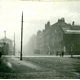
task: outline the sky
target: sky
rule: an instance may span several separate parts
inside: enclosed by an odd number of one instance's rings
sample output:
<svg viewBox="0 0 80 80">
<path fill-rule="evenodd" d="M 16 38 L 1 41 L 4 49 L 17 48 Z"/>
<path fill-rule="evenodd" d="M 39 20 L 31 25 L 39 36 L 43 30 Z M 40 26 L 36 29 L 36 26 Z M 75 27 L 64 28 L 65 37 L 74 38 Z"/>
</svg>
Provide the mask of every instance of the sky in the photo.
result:
<svg viewBox="0 0 80 80">
<path fill-rule="evenodd" d="M 50 21 L 50 24 L 54 24 L 59 18 L 63 18 L 63 17 L 65 18 L 65 22 L 70 23 L 72 23 L 72 21 L 75 21 L 75 24 L 80 25 L 80 1 L 54 1 L 54 0 L 50 2 L 51 1 L 28 1 L 12 0 L 0 0 L 0 38 L 3 38 L 4 36 L 4 32 L 6 29 L 6 36 L 11 39 L 14 40 L 14 34 L 15 32 L 16 47 L 19 51 L 20 47 L 21 35 L 21 20 L 22 10 L 23 12 L 23 22 L 24 20 L 23 25 L 23 46 L 25 46 L 31 35 L 36 34 L 38 30 L 43 30 L 45 27 L 45 23 L 47 23 L 47 21 Z"/>
</svg>

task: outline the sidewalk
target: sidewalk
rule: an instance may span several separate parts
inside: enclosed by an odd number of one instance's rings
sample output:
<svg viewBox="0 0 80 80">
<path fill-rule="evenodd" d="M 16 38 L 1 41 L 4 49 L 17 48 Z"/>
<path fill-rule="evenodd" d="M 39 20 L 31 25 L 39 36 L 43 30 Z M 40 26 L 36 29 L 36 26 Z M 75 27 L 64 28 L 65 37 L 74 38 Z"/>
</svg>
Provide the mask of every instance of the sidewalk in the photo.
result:
<svg viewBox="0 0 80 80">
<path fill-rule="evenodd" d="M 61 57 L 58 55 L 59 56 L 53 55 L 48 55 L 44 54 L 46 55 L 42 54 L 27 54 L 29 55 L 24 55 L 21 57 Z M 20 55 L 2 55 L 2 57 L 20 57 Z M 65 55 L 62 57 L 71 57 L 71 55 Z M 73 57 L 80 57 L 80 55 L 73 55 Z"/>
<path fill-rule="evenodd" d="M 27 55 L 23 55 L 23 57 L 61 57 L 58 55 L 59 56 L 53 55 L 48 55 L 44 54 L 46 55 L 40 54 L 29 54 Z M 65 55 L 62 57 L 71 57 L 71 55 Z M 73 57 L 80 57 L 80 55 L 73 55 Z M 16 55 L 16 57 L 21 57 L 17 55 Z"/>
</svg>

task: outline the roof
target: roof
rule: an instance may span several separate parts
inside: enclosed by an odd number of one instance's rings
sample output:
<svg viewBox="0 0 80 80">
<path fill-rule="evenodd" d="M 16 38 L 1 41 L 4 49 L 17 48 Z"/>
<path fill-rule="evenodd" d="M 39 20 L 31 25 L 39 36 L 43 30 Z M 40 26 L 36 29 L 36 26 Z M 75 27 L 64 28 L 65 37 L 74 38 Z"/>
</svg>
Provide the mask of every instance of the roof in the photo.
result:
<svg viewBox="0 0 80 80">
<path fill-rule="evenodd" d="M 64 32 L 66 32 L 66 30 L 71 30 L 69 26 L 65 26 L 67 27 L 61 27 Z"/>
<path fill-rule="evenodd" d="M 2 38 L 1 40 L 0 38 L 0 42 L 3 42 L 5 39 L 6 38 Z M 13 41 L 11 39 L 7 38 L 6 39 L 8 41 Z"/>
<path fill-rule="evenodd" d="M 73 25 L 72 24 L 71 29 L 76 30 L 80 30 L 80 25 Z"/>
<path fill-rule="evenodd" d="M 79 29 L 80 31 L 80 25 L 75 25 L 67 24 L 64 19 L 65 18 L 62 18 L 57 20 L 59 21 L 54 24 L 50 26 L 53 27 L 55 30 L 56 27 L 60 27 L 63 31 L 63 32 L 69 34 L 67 33 L 71 34 L 75 34 L 73 33 L 77 34 L 80 34 Z M 67 31 L 68 30 L 70 31 Z M 73 32 L 73 30 L 74 30 L 74 31 Z"/>
<path fill-rule="evenodd" d="M 64 33 L 69 34 L 80 34 L 80 30 L 66 30 L 66 32 Z"/>
<path fill-rule="evenodd" d="M 65 34 L 80 34 L 80 25 L 72 25 L 65 22 L 64 18 L 58 19 L 58 22 L 57 22 L 53 24 L 52 24 L 50 29 L 54 30 L 53 29 L 55 30 L 58 29 L 59 26 Z"/>
</svg>

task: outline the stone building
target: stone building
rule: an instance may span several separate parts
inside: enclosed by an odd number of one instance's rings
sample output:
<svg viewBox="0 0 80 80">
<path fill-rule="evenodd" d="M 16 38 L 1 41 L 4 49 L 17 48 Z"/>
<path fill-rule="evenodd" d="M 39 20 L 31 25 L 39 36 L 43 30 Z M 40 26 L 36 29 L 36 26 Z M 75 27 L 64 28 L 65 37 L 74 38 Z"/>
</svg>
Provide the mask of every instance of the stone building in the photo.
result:
<svg viewBox="0 0 80 80">
<path fill-rule="evenodd" d="M 73 20 L 72 24 L 70 24 L 66 23 L 64 18 L 60 18 L 62 19 L 57 19 L 59 20 L 55 23 L 51 25 L 49 20 L 45 25 L 45 29 L 42 31 L 39 30 L 37 33 L 37 34 L 34 41 L 33 42 L 35 46 L 36 44 L 36 48 L 31 51 L 38 50 L 40 51 L 40 54 L 50 54 L 48 55 L 56 54 L 57 51 L 62 52 L 60 51 L 64 51 L 66 55 L 67 54 L 71 54 L 71 50 L 75 56 L 75 54 L 80 54 L 80 25 L 75 25 L 75 23 Z"/>
</svg>

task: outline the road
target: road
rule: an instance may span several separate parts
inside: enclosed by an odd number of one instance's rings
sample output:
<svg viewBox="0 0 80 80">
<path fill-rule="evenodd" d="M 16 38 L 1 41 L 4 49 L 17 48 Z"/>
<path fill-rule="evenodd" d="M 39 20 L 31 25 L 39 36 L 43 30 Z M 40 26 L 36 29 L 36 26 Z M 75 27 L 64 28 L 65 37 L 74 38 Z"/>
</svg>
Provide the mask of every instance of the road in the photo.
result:
<svg viewBox="0 0 80 80">
<path fill-rule="evenodd" d="M 20 61 L 19 57 L 10 57 L 6 56 L 8 57 L 2 57 L 1 61 L 2 59 L 0 66 L 1 64 L 0 69 L 0 78 L 3 79 L 80 79 L 80 58 L 75 58 L 65 57 L 61 58 L 63 57 L 24 57 L 22 61 Z"/>
</svg>

